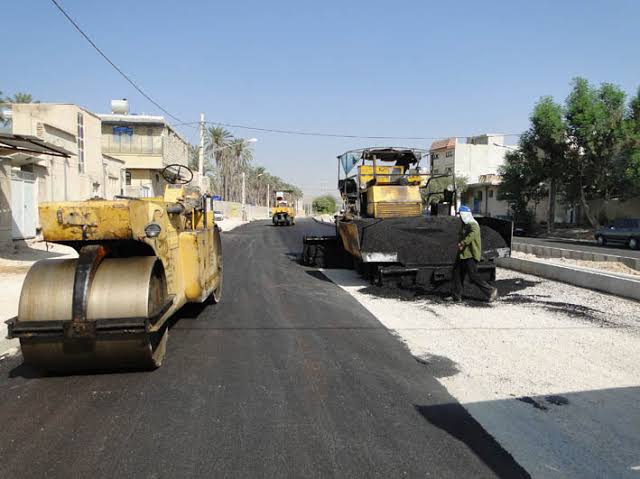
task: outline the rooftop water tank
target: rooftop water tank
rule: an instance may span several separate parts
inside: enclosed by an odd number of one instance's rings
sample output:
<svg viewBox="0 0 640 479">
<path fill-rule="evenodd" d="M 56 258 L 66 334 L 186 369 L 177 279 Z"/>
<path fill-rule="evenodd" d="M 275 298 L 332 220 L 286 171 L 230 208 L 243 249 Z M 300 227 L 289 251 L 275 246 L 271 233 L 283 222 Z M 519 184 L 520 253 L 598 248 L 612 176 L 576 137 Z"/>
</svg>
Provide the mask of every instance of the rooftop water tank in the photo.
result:
<svg viewBox="0 0 640 479">
<path fill-rule="evenodd" d="M 111 100 L 111 109 L 113 114 L 129 115 L 129 104 L 127 99 L 119 99 L 117 100 Z"/>
</svg>

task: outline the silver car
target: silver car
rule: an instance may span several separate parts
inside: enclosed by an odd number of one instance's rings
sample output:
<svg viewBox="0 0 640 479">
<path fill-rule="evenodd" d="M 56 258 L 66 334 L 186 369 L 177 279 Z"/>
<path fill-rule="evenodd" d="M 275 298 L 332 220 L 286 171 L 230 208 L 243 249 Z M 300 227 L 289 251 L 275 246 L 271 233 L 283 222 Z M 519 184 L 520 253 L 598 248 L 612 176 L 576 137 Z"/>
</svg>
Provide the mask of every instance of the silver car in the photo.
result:
<svg viewBox="0 0 640 479">
<path fill-rule="evenodd" d="M 636 218 L 623 218 L 615 220 L 612 225 L 597 230 L 595 234 L 595 238 L 598 244 L 602 246 L 609 244 L 614 244 L 627 245 L 632 249 L 638 249 L 640 246 L 640 219 Z"/>
</svg>

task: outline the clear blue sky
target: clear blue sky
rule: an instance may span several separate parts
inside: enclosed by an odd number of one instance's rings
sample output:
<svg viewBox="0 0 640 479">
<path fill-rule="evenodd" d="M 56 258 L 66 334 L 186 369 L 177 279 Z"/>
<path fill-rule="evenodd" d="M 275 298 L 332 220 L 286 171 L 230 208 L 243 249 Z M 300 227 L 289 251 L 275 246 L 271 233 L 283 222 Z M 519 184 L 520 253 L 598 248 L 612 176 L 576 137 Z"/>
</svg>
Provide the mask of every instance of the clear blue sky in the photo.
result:
<svg viewBox="0 0 640 479">
<path fill-rule="evenodd" d="M 594 82 L 613 82 L 632 94 L 640 85 L 640 2 L 636 0 L 606 1 L 569 0 L 557 1 L 376 1 L 224 1 L 113 0 L 106 2 L 59 0 L 65 9 L 112 59 L 162 105 L 184 121 L 197 121 L 201 110 L 209 120 L 271 128 L 392 136 L 453 136 L 492 132 L 516 133 L 525 129 L 532 105 L 540 96 L 550 94 L 562 101 L 567 95 L 571 78 L 580 75 Z M 2 8 L 3 55 L 0 88 L 6 95 L 25 90 L 41 101 L 74 102 L 96 112 L 108 112 L 110 99 L 128 97 L 133 112 L 160 113 L 131 87 L 87 44 L 48 0 L 4 0 Z M 315 195 L 324 189 L 334 189 L 337 168 L 334 156 L 348 149 L 379 144 L 373 141 L 302 137 L 234 130 L 236 136 L 257 137 L 254 161 Z M 430 142 L 397 141 L 402 144 L 428 148 Z M 184 135 L 196 142 L 196 129 L 182 128 Z"/>
</svg>

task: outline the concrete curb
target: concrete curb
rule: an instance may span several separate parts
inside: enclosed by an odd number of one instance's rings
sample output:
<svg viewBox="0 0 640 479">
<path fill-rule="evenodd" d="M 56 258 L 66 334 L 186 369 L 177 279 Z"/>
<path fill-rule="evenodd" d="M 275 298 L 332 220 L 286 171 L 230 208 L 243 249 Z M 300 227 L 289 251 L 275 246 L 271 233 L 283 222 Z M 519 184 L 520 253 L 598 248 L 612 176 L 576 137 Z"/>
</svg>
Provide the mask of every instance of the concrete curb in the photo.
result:
<svg viewBox="0 0 640 479">
<path fill-rule="evenodd" d="M 529 254 L 544 258 L 562 258 L 578 260 L 583 260 L 601 262 L 618 262 L 624 264 L 629 267 L 640 271 L 640 259 L 636 258 L 601 253 L 576 250 L 523 243 L 512 243 L 512 250 Z"/>
<path fill-rule="evenodd" d="M 570 284 L 615 295 L 640 301 L 640 280 L 627 275 L 620 275 L 609 273 L 602 273 L 586 269 L 575 268 L 516 258 L 500 258 L 496 261 L 498 266 Z"/>
</svg>

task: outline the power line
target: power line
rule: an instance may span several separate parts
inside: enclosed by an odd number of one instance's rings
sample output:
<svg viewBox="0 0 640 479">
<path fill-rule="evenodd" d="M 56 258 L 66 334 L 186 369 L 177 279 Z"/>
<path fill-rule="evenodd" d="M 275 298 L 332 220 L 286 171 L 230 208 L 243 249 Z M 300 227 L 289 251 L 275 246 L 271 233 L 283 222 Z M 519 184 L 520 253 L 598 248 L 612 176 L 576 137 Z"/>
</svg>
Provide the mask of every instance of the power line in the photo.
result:
<svg viewBox="0 0 640 479">
<path fill-rule="evenodd" d="M 445 136 L 431 137 L 412 137 L 390 136 L 359 135 L 353 134 L 334 133 L 307 131 L 265 128 L 211 121 L 207 121 L 206 124 L 231 128 L 243 129 L 271 133 L 294 135 L 324 137 L 359 139 L 399 140 L 437 140 L 449 138 L 466 138 L 476 136 L 476 135 Z M 188 122 L 184 123 L 180 123 L 174 126 L 186 126 L 198 124 L 200 122 Z M 506 133 L 498 136 L 521 136 L 523 133 Z"/>
<path fill-rule="evenodd" d="M 163 112 L 178 122 L 181 122 L 181 120 L 164 108 L 146 93 L 104 53 L 70 16 L 56 0 L 50 0 L 55 6 L 75 28 L 89 43 L 113 68 L 143 96 L 149 101 Z"/>
<path fill-rule="evenodd" d="M 270 133 L 305 136 L 358 139 L 385 140 L 437 140 L 447 138 L 465 138 L 475 135 L 453 136 L 427 137 L 376 136 L 378 135 L 362 135 L 293 130 L 256 127 L 219 122 L 205 122 L 208 124 L 222 126 L 230 128 L 243 129 Z M 73 26 L 100 55 L 129 83 L 145 98 L 168 116 L 178 122 L 174 126 L 188 126 L 192 127 L 200 122 L 183 122 L 177 117 L 163 107 L 151 97 L 104 53 L 89 36 L 62 7 L 57 0 L 50 0 L 54 5 Z M 501 136 L 521 136 L 521 133 L 509 133 Z"/>
</svg>

